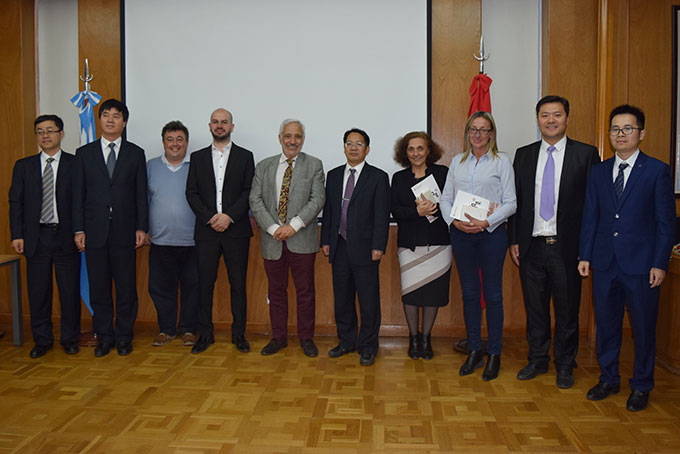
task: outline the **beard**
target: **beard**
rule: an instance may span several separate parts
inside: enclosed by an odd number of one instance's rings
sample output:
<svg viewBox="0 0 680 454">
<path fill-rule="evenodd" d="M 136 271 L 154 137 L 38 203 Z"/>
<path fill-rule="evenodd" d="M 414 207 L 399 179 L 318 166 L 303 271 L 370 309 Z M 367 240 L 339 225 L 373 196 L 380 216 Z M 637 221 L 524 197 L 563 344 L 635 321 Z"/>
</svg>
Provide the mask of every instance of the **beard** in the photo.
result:
<svg viewBox="0 0 680 454">
<path fill-rule="evenodd" d="M 219 142 L 224 142 L 230 139 L 231 132 L 225 132 L 221 135 L 216 134 L 216 133 L 211 131 L 212 136 L 214 141 Z"/>
</svg>

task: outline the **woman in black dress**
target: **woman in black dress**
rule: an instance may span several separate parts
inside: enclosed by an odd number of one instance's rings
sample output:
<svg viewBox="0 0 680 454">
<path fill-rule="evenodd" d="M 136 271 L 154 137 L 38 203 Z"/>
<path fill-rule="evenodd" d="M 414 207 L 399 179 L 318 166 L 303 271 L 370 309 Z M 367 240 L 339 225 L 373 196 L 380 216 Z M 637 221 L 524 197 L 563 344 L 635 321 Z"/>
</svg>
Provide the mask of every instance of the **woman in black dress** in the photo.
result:
<svg viewBox="0 0 680 454">
<path fill-rule="evenodd" d="M 431 359 L 434 355 L 431 345 L 431 331 L 439 308 L 448 304 L 451 263 L 451 250 L 448 226 L 441 216 L 437 202 L 445 184 L 448 168 L 434 163 L 442 156 L 442 149 L 424 132 L 410 132 L 396 142 L 394 150 L 394 160 L 406 169 L 393 174 L 391 189 L 391 212 L 398 224 L 398 252 L 401 274 L 402 300 L 410 335 L 408 355 L 413 359 Z M 415 184 L 428 185 L 430 175 L 435 179 L 429 190 L 417 197 L 412 189 Z M 422 333 L 420 329 L 420 308 L 422 308 Z"/>
</svg>

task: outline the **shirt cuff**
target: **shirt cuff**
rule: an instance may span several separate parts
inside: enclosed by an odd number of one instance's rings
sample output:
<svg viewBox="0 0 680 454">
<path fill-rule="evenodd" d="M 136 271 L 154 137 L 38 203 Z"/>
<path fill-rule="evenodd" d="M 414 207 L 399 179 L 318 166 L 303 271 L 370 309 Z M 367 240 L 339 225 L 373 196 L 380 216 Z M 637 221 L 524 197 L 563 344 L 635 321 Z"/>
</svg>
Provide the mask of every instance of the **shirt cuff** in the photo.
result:
<svg viewBox="0 0 680 454">
<path fill-rule="evenodd" d="M 305 227 L 305 225 L 301 218 L 299 216 L 295 216 L 295 217 L 291 219 L 290 224 L 291 227 L 297 232 L 301 229 Z"/>
<path fill-rule="evenodd" d="M 280 226 L 279 224 L 272 224 L 267 228 L 266 232 L 272 236 L 273 236 L 275 232 Z"/>
</svg>

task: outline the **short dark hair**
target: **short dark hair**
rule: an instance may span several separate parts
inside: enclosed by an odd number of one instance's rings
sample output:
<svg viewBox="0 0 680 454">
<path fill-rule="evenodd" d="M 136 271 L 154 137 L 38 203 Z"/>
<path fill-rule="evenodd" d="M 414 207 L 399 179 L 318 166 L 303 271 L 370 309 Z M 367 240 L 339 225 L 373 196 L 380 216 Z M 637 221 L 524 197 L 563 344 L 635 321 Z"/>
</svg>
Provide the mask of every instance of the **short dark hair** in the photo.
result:
<svg viewBox="0 0 680 454">
<path fill-rule="evenodd" d="M 186 140 L 190 139 L 189 138 L 189 132 L 186 126 L 178 120 L 168 122 L 162 129 L 161 137 L 164 139 L 166 133 L 169 132 L 180 131 L 184 132 Z"/>
<path fill-rule="evenodd" d="M 125 104 L 124 104 L 119 100 L 112 98 L 105 101 L 100 105 L 98 113 L 98 117 L 101 119 L 103 112 L 109 110 L 114 109 L 121 113 L 126 123 L 129 117 L 129 113 L 128 109 Z"/>
<path fill-rule="evenodd" d="M 560 103 L 563 105 L 567 118 L 569 115 L 569 101 L 565 98 L 560 96 L 554 95 L 547 95 L 539 100 L 536 106 L 536 115 L 538 115 L 540 110 L 541 106 L 548 103 Z"/>
<path fill-rule="evenodd" d="M 344 133 L 343 138 L 343 144 L 346 142 L 347 138 L 350 134 L 354 133 L 361 134 L 364 139 L 366 147 L 370 145 L 370 139 L 367 133 L 364 131 L 358 128 L 352 128 Z"/>
<path fill-rule="evenodd" d="M 37 117 L 34 122 L 34 129 L 40 123 L 47 121 L 53 121 L 57 127 L 59 131 L 63 131 L 64 125 L 63 120 L 58 116 L 54 114 L 45 114 Z"/>
<path fill-rule="evenodd" d="M 636 117 L 637 125 L 640 129 L 644 129 L 645 125 L 645 115 L 643 111 L 638 107 L 627 104 L 623 104 L 616 107 L 612 110 L 609 116 L 609 121 L 610 127 L 614 116 L 624 114 L 630 114 Z"/>
<path fill-rule="evenodd" d="M 426 160 L 426 164 L 432 164 L 438 161 L 444 153 L 441 148 L 437 143 L 433 141 L 427 133 L 419 131 L 408 132 L 405 136 L 400 138 L 395 142 L 394 151 L 394 160 L 403 167 L 407 168 L 412 165 L 408 159 L 407 152 L 409 141 L 416 138 L 422 138 L 426 143 L 427 148 L 429 152 Z"/>
</svg>

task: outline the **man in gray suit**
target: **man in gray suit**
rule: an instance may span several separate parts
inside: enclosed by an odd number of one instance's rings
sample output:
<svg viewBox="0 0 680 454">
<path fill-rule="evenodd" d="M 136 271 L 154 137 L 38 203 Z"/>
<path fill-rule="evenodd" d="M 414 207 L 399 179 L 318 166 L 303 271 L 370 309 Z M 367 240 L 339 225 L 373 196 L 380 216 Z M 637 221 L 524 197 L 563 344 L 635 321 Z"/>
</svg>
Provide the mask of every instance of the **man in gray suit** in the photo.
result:
<svg viewBox="0 0 680 454">
<path fill-rule="evenodd" d="M 288 271 L 290 267 L 296 290 L 297 308 L 297 329 L 301 347 L 306 356 L 315 357 L 319 352 L 313 341 L 315 317 L 315 296 L 314 267 L 316 255 L 319 248 L 317 217 L 325 203 L 324 172 L 321 160 L 301 152 L 305 137 L 304 125 L 298 120 L 286 119 L 281 124 L 278 137 L 282 148 L 282 154 L 263 159 L 256 167 L 249 199 L 251 210 L 261 230 L 261 248 L 269 285 L 268 289 L 272 339 L 261 351 L 261 355 L 272 355 L 287 346 L 288 301 L 287 295 Z"/>
</svg>

